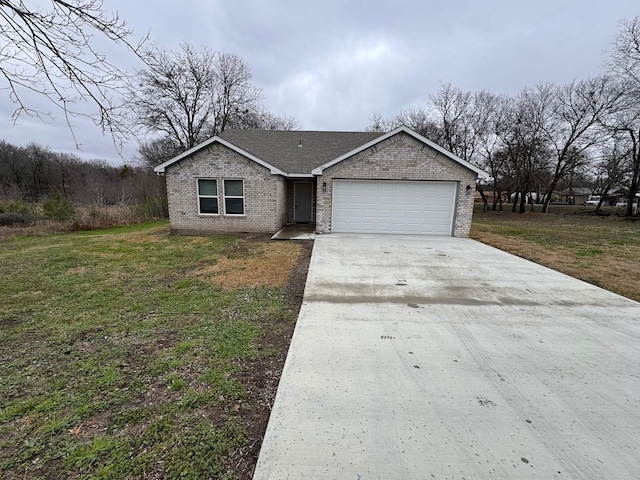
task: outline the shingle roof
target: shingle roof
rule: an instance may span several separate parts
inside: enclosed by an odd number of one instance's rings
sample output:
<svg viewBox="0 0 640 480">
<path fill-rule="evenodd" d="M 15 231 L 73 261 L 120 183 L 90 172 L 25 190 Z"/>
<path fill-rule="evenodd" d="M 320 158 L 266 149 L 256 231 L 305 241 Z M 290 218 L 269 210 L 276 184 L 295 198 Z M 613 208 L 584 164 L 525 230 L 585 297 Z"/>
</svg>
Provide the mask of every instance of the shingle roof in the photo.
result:
<svg viewBox="0 0 640 480">
<path fill-rule="evenodd" d="M 312 170 L 357 148 L 385 134 L 381 132 L 341 132 L 319 131 L 287 131 L 265 130 L 226 130 L 219 137 L 223 139 L 270 164 L 288 174 L 311 174 Z"/>
<path fill-rule="evenodd" d="M 411 136 L 448 158 L 476 173 L 479 178 L 487 178 L 488 174 L 481 169 L 457 156 L 405 126 L 401 126 L 389 132 L 349 132 L 250 130 L 228 130 L 219 136 L 215 136 L 159 165 L 154 168 L 155 173 L 166 173 L 166 168 L 216 142 L 220 143 L 270 170 L 272 174 L 283 175 L 287 177 L 322 175 L 323 170 L 369 147 L 401 133 Z"/>
</svg>

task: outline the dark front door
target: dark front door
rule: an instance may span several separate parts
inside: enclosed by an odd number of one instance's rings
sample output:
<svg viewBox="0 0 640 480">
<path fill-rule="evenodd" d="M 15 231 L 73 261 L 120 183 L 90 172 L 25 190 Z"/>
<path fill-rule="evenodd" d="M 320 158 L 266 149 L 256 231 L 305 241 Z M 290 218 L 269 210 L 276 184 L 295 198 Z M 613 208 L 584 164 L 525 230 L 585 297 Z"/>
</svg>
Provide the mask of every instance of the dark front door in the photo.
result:
<svg viewBox="0 0 640 480">
<path fill-rule="evenodd" d="M 294 222 L 299 223 L 312 223 L 313 191 L 313 183 L 307 182 L 294 182 Z"/>
</svg>

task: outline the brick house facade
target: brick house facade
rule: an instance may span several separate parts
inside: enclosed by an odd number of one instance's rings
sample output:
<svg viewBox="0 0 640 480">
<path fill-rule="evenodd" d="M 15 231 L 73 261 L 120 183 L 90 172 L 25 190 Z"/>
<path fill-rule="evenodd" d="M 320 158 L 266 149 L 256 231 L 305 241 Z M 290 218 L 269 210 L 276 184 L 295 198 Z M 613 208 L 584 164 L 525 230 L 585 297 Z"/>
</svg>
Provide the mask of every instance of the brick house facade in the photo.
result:
<svg viewBox="0 0 640 480">
<path fill-rule="evenodd" d="M 474 196 L 466 193 L 466 186 L 470 184 L 475 192 L 476 173 L 453 161 L 442 154 L 405 133 L 399 133 L 324 170 L 316 179 L 320 185 L 326 184 L 327 188 L 319 193 L 317 210 L 319 214 L 316 219 L 316 228 L 319 233 L 331 233 L 332 195 L 333 179 L 393 180 L 454 181 L 464 188 L 457 188 L 456 209 L 453 237 L 468 237 L 471 225 Z"/>
<path fill-rule="evenodd" d="M 338 204 L 334 199 L 334 181 L 347 180 L 368 182 L 374 186 L 392 180 L 400 197 L 405 183 L 427 187 L 445 182 L 452 187 L 449 193 L 453 207 L 450 217 L 451 226 L 449 235 L 467 237 L 470 229 L 476 179 L 485 173 L 405 127 L 401 127 L 389 133 L 355 132 L 233 131 L 226 132 L 156 167 L 155 171 L 166 175 L 171 230 L 176 233 L 274 232 L 286 224 L 302 221 L 315 224 L 317 233 L 332 233 L 332 213 Z M 399 208 L 397 227 L 402 231 L 403 208 Z M 368 211 L 367 215 L 375 215 L 375 211 Z"/>
<path fill-rule="evenodd" d="M 271 174 L 269 169 L 218 143 L 214 143 L 184 159 L 168 167 L 165 173 L 167 181 L 167 191 L 171 228 L 174 233 L 274 232 L 288 221 L 286 197 L 287 182 L 285 178 Z M 198 206 L 198 179 L 211 179 L 217 181 L 219 205 L 218 213 L 200 213 Z M 243 180 L 244 214 L 228 215 L 224 210 L 224 180 L 237 180 Z"/>
</svg>

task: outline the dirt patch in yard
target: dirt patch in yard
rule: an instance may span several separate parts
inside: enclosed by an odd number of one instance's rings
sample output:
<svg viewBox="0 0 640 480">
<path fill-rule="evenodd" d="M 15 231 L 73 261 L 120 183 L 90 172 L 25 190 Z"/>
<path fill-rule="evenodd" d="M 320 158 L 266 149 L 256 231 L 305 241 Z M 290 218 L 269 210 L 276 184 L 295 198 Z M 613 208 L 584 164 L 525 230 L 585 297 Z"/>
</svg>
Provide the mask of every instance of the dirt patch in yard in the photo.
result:
<svg viewBox="0 0 640 480">
<path fill-rule="evenodd" d="M 219 286 L 226 290 L 242 288 L 271 287 L 286 287 L 290 273 L 296 264 L 302 250 L 300 243 L 288 242 L 275 242 L 270 243 L 240 244 L 236 250 L 232 245 L 226 250 L 224 255 L 214 264 L 194 271 L 193 275 Z"/>
</svg>

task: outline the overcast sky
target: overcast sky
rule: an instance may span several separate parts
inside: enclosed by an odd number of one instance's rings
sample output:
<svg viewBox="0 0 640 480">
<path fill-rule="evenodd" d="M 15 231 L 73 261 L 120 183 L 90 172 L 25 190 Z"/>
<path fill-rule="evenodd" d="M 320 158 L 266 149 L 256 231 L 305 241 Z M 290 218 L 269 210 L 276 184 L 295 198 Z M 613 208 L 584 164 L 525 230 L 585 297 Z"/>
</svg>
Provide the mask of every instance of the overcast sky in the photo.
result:
<svg viewBox="0 0 640 480">
<path fill-rule="evenodd" d="M 294 116 L 304 130 L 339 130 L 358 131 L 367 128 L 374 113 L 390 117 L 409 107 L 426 105 L 429 94 L 436 92 L 443 81 L 466 90 L 489 90 L 496 93 L 515 94 L 525 86 L 545 82 L 563 83 L 596 75 L 604 71 L 608 51 L 617 34 L 620 19 L 629 19 L 640 14 L 639 0 L 538 0 L 534 2 L 493 0 L 410 1 L 346 0 L 187 0 L 182 2 L 163 0 L 143 2 L 128 0 L 104 0 L 104 9 L 119 12 L 139 38 L 149 33 L 151 40 L 163 47 L 174 49 L 184 42 L 240 55 L 251 66 L 255 85 L 263 90 L 265 105 L 273 114 Z M 83 150 L 76 150 L 71 136 L 62 118 L 48 123 L 22 116 L 14 126 L 10 117 L 14 108 L 5 89 L 0 91 L 0 138 L 19 146 L 32 141 L 58 151 L 73 152 L 86 159 L 102 158 L 118 165 L 129 160 L 137 147 L 131 144 L 120 159 L 110 139 L 89 122 L 75 121 L 75 131 Z M 134 69 L 137 63 L 120 49 L 115 50 L 111 62 Z"/>
</svg>

